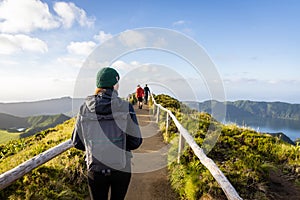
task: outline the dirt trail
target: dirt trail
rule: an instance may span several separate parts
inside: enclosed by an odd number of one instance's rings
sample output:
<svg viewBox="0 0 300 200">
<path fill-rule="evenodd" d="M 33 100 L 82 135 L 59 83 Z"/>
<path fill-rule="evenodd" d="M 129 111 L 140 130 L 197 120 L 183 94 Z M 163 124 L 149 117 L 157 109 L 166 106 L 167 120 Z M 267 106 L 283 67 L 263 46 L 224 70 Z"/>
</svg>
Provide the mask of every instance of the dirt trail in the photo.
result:
<svg viewBox="0 0 300 200">
<path fill-rule="evenodd" d="M 140 148 L 134 151 L 133 150 L 134 156 L 132 160 L 132 176 L 128 191 L 125 200 L 175 200 L 180 199 L 176 193 L 172 189 L 168 181 L 167 160 L 167 153 L 165 149 L 166 145 L 163 141 L 163 139 L 155 120 L 149 112 L 149 107 L 144 106 L 142 110 L 134 107 L 136 112 L 143 137 L 143 142 Z M 293 200 L 300 199 L 300 186 L 296 186 L 290 178 L 285 176 L 279 171 L 272 171 L 270 174 L 270 185 L 263 188 L 261 190 L 267 193 L 268 199 L 273 200 Z M 210 196 L 200 198 L 202 199 L 213 200 Z M 86 200 L 90 199 L 88 196 Z M 147 157 L 150 153 L 151 155 Z"/>
<path fill-rule="evenodd" d="M 142 146 L 137 150 L 133 151 L 133 153 L 154 153 L 145 159 L 136 158 L 135 154 L 132 161 L 133 163 L 133 171 L 137 171 L 139 173 L 133 172 L 131 181 L 127 195 L 125 200 L 175 200 L 179 198 L 172 189 L 168 181 L 168 174 L 166 166 L 167 158 L 167 152 L 163 149 L 166 145 L 163 141 L 162 135 L 159 130 L 155 120 L 149 112 L 149 108 L 144 106 L 142 110 L 135 107 L 135 109 L 141 129 L 144 140 Z M 296 186 L 290 178 L 285 176 L 280 172 L 271 171 L 270 176 L 270 185 L 268 185 L 265 192 L 266 192 L 269 200 L 293 200 L 300 199 L 300 186 Z M 213 199 L 208 197 L 200 199 Z M 141 173 L 143 170 L 148 172 Z"/>
<path fill-rule="evenodd" d="M 162 135 L 159 131 L 158 127 L 149 113 L 149 108 L 144 105 L 143 109 L 138 109 L 136 106 L 135 109 L 141 129 L 143 137 L 144 138 L 143 143 L 139 149 L 133 151 L 134 155 L 133 161 L 132 177 L 126 197 L 126 200 L 173 200 L 178 199 L 177 195 L 173 191 L 168 181 L 168 177 L 166 165 L 167 161 L 167 154 L 164 148 L 166 145 L 163 141 Z M 139 158 L 140 153 L 142 155 Z"/>
<path fill-rule="evenodd" d="M 300 198 L 300 186 L 295 184 L 294 181 L 296 177 L 292 175 L 285 175 L 279 170 L 272 170 L 274 171 L 270 171 L 269 177 L 270 183 L 268 186 L 268 196 L 270 200 L 299 200 Z"/>
</svg>

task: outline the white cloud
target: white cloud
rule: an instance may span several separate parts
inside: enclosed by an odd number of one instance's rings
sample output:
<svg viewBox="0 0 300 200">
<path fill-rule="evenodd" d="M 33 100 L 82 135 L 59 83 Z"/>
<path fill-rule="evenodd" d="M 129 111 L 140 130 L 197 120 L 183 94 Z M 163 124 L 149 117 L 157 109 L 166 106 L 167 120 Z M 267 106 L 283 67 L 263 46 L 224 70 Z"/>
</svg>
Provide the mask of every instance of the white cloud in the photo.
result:
<svg viewBox="0 0 300 200">
<path fill-rule="evenodd" d="M 3 102 L 8 102 L 15 101 L 13 102 L 28 101 L 34 101 L 38 100 L 45 99 L 59 98 L 65 96 L 71 96 L 73 93 L 74 83 L 75 81 L 66 77 L 58 79 L 62 81 L 58 81 L 51 77 L 39 76 L 25 77 L 21 75 L 17 75 L 4 78 L 0 78 L 0 85 L 7 85 L 7 87 L 0 87 L 0 93 L 7 95 L 2 95 L 0 101 Z M 18 89 L 22 85 L 22 90 Z"/>
<path fill-rule="evenodd" d="M 136 68 L 137 68 L 143 64 L 138 63 L 140 62 L 134 61 L 133 61 L 129 63 L 125 62 L 121 60 L 119 60 L 115 61 L 113 64 L 112 62 L 112 66 L 113 66 L 118 70 L 119 70 L 124 73 L 124 72 L 126 73 Z"/>
<path fill-rule="evenodd" d="M 69 66 L 75 68 L 79 68 L 83 65 L 84 61 L 84 60 L 77 57 L 59 57 L 58 59 L 57 57 L 57 61 L 60 65 Z"/>
<path fill-rule="evenodd" d="M 159 38 L 153 43 L 153 47 L 154 46 L 158 48 L 163 48 L 168 46 L 168 43 L 166 39 L 164 38 Z"/>
<path fill-rule="evenodd" d="M 55 28 L 59 27 L 59 24 L 51 14 L 47 4 L 42 2 L 38 0 L 4 0 L 0 2 L 0 32 L 7 33 L 14 33 L 23 32 L 27 33 L 37 29 L 41 29 L 46 30 Z"/>
<path fill-rule="evenodd" d="M 102 43 L 107 40 L 113 37 L 112 35 L 108 33 L 108 34 L 103 31 L 100 31 L 99 34 L 94 36 L 94 39 L 100 42 L 101 43 Z"/>
<path fill-rule="evenodd" d="M 136 31 L 128 30 L 130 31 L 123 32 L 120 34 L 119 39 L 125 46 L 130 47 L 141 47 L 146 45 L 147 41 L 144 35 Z"/>
<path fill-rule="evenodd" d="M 73 54 L 86 56 L 90 54 L 92 52 L 96 45 L 97 44 L 91 41 L 87 42 L 71 42 L 67 47 L 68 52 Z"/>
<path fill-rule="evenodd" d="M 247 78 L 231 78 L 224 80 L 224 86 L 226 93 L 227 99 L 233 100 L 244 99 L 260 101 L 276 101 L 295 102 L 299 103 L 299 97 L 296 96 L 299 94 L 299 88 L 300 80 L 294 79 L 269 79 Z"/>
<path fill-rule="evenodd" d="M 0 60 L 0 63 L 1 67 L 0 68 L 4 66 L 9 66 L 16 65 L 19 63 L 14 60 Z"/>
<path fill-rule="evenodd" d="M 26 35 L 19 34 L 15 35 L 5 34 L 0 34 L 0 54 L 4 54 L 7 55 L 15 53 L 21 51 L 26 51 L 42 53 L 49 51 L 46 43 L 39 39 L 30 37 Z"/>
<path fill-rule="evenodd" d="M 224 78 L 223 81 L 227 86 L 232 86 L 236 87 L 248 85 L 257 85 L 262 86 L 262 85 L 266 86 L 267 85 L 273 87 L 277 86 L 275 87 L 282 85 L 280 86 L 287 85 L 299 85 L 300 81 L 300 80 L 296 79 L 288 79 L 290 78 L 284 79 L 263 79 L 248 77 L 226 77 L 228 78 Z"/>
<path fill-rule="evenodd" d="M 127 62 L 121 61 L 123 60 L 118 60 L 112 64 L 120 73 L 121 77 L 119 94 L 124 97 L 133 92 L 137 84 L 143 85 L 147 83 L 155 93 L 163 93 L 172 94 L 180 99 L 192 98 L 191 93 L 195 96 L 191 86 L 189 86 L 189 82 L 182 76 L 171 68 L 167 66 L 157 64 L 145 63 L 141 63 L 137 61 Z M 197 88 L 200 85 L 197 83 Z"/>
<path fill-rule="evenodd" d="M 176 26 L 186 24 L 187 22 L 183 20 L 179 20 L 175 22 L 173 22 L 173 26 Z"/>
<path fill-rule="evenodd" d="M 53 29 L 58 28 L 62 26 L 66 28 L 70 28 L 76 21 L 80 26 L 84 26 L 91 27 L 94 23 L 95 19 L 87 16 L 85 11 L 74 4 L 75 3 L 57 2 L 55 3 L 53 8 L 57 15 L 51 13 L 49 9 L 48 4 L 38 0 L 2 0 L 0 3 L 0 32 L 5 33 L 29 33 L 38 29 L 45 30 L 49 30 Z"/>
<path fill-rule="evenodd" d="M 188 27 L 191 23 L 190 21 L 181 20 L 177 20 L 179 21 L 176 21 L 172 23 L 173 27 L 180 29 L 180 31 L 188 35 L 194 36 L 194 32 L 193 29 L 192 29 Z"/>
<path fill-rule="evenodd" d="M 80 26 L 87 26 L 89 27 L 93 25 L 95 20 L 94 18 L 88 18 L 85 11 L 82 9 L 78 7 L 73 3 L 60 2 L 56 2 L 54 5 L 54 10 L 60 18 L 60 20 L 64 27 L 69 28 L 77 21 L 78 22 Z"/>
</svg>

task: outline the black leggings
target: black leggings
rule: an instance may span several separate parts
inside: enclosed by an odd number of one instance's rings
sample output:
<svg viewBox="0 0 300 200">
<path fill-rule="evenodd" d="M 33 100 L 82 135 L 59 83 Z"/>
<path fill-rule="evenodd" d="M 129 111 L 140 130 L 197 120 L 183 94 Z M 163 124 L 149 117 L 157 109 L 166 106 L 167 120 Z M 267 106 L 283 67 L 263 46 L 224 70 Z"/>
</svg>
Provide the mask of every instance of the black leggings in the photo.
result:
<svg viewBox="0 0 300 200">
<path fill-rule="evenodd" d="M 124 199 L 127 192 L 128 186 L 130 182 L 131 177 L 131 173 L 119 171 L 112 171 L 110 175 L 106 175 L 106 176 L 100 172 L 95 172 L 92 171 L 88 172 L 88 182 L 91 199 L 92 200 L 107 200 L 108 198 L 108 192 L 110 187 L 111 189 L 111 196 L 110 200 L 122 200 Z"/>
</svg>

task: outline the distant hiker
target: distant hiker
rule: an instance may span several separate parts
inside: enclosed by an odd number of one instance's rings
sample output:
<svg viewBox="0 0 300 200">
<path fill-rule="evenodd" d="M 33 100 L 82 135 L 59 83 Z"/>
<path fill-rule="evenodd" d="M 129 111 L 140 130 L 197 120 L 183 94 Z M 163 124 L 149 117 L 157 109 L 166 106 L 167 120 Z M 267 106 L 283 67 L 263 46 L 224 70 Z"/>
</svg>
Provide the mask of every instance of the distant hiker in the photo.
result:
<svg viewBox="0 0 300 200">
<path fill-rule="evenodd" d="M 148 86 L 147 85 L 146 83 L 144 89 L 144 93 L 145 97 L 144 95 L 145 105 L 149 104 L 148 103 L 148 95 L 150 94 L 150 90 Z"/>
<path fill-rule="evenodd" d="M 143 104 L 144 90 L 140 85 L 138 85 L 136 91 L 136 97 L 138 101 L 138 103 L 139 109 L 142 109 Z"/>
<path fill-rule="evenodd" d="M 110 188 L 110 199 L 117 200 L 122 200 L 125 198 L 131 178 L 131 159 L 132 155 L 130 151 L 136 149 L 141 145 L 142 141 L 141 133 L 133 106 L 126 101 L 118 97 L 117 91 L 119 87 L 119 75 L 117 71 L 109 66 L 100 70 L 97 74 L 95 94 L 87 97 L 78 114 L 72 136 L 72 141 L 75 148 L 86 151 L 86 161 L 88 173 L 88 184 L 90 195 L 92 200 L 107 200 Z"/>
</svg>

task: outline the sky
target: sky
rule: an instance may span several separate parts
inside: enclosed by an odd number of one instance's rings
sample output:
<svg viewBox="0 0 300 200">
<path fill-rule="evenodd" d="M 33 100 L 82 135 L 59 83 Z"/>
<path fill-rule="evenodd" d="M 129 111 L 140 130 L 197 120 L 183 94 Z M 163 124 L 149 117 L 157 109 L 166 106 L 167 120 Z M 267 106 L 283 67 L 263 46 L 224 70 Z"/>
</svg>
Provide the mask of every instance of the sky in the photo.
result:
<svg viewBox="0 0 300 200">
<path fill-rule="evenodd" d="M 120 97 L 134 91 L 137 84 L 148 84 L 154 93 L 168 93 L 182 100 L 194 100 L 201 101 L 209 99 L 226 100 L 282 101 L 292 103 L 300 103 L 300 0 L 230 0 L 160 1 L 156 0 L 108 1 L 92 1 L 76 0 L 72 1 L 28 0 L 0 0 L 0 102 L 9 102 L 32 101 L 70 96 L 79 97 L 93 93 L 94 76 L 98 69 L 108 64 L 113 66 L 120 72 Z M 88 85 L 82 78 L 93 61 L 97 62 L 88 78 L 92 80 Z M 114 59 L 104 60 L 106 52 L 122 52 Z M 119 46 L 109 47 L 113 43 L 123 45 L 124 53 Z M 193 61 L 193 55 L 198 55 L 197 61 Z M 155 46 L 153 42 L 160 42 L 160 46 Z M 171 40 L 173 32 L 177 37 Z M 199 47 L 191 48 L 195 43 Z"/>
</svg>

